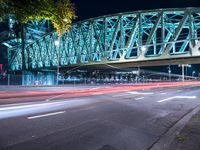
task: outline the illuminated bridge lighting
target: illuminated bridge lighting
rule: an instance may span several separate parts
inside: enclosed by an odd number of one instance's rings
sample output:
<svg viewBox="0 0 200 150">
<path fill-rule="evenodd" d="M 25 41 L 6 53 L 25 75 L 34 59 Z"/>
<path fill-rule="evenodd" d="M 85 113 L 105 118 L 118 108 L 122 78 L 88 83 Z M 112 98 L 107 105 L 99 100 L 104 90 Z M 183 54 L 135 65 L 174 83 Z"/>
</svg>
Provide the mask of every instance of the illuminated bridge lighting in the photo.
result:
<svg viewBox="0 0 200 150">
<path fill-rule="evenodd" d="M 182 8 L 180 9 L 163 9 L 144 11 L 128 12 L 94 18 L 73 24 L 70 30 L 64 34 L 61 38 L 59 47 L 57 47 L 55 42 L 58 38 L 56 33 L 53 33 L 29 45 L 26 45 L 25 52 L 25 60 L 26 68 L 29 69 L 52 68 L 57 66 L 60 58 L 60 65 L 63 67 L 72 65 L 83 64 L 120 63 L 159 60 L 165 60 L 181 58 L 192 58 L 200 57 L 199 46 L 200 48 L 200 8 Z M 13 70 L 21 70 L 22 66 L 22 59 L 21 50 L 19 49 L 17 54 L 15 55 L 10 54 L 10 65 Z"/>
</svg>

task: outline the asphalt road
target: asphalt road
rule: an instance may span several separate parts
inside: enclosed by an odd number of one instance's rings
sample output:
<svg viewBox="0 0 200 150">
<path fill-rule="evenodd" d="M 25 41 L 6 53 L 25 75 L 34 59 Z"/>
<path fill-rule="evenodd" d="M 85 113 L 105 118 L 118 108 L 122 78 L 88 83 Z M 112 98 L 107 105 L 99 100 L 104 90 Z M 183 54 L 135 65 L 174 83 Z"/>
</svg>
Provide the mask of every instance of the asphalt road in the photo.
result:
<svg viewBox="0 0 200 150">
<path fill-rule="evenodd" d="M 68 97 L 68 94 L 64 94 L 53 96 L 53 95 L 37 97 L 41 101 L 36 101 L 14 104 L 6 104 L 0 105 L 0 150 L 145 150 L 150 148 L 179 120 L 185 115 L 200 104 L 200 85 L 184 85 L 186 86 L 168 87 L 162 87 L 150 89 L 134 90 L 120 92 L 120 90 L 114 93 L 110 92 L 108 93 L 104 92 L 102 88 L 92 87 L 97 89 L 88 95 L 76 95 L 76 97 Z M 36 97 L 29 96 L 28 99 L 36 99 Z M 25 98 L 12 98 L 15 99 L 26 99 Z M 9 99 L 4 99 L 4 101 L 9 100 Z M 120 87 L 123 89 L 126 87 Z"/>
</svg>

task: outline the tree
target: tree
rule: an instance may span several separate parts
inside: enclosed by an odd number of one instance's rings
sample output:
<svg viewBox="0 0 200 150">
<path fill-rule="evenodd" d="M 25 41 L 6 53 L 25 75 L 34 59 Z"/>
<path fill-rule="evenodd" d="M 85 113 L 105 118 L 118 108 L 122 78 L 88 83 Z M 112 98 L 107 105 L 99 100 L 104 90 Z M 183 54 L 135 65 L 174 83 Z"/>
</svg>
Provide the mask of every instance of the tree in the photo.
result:
<svg viewBox="0 0 200 150">
<path fill-rule="evenodd" d="M 0 0 L 0 20 L 5 20 L 3 19 L 11 18 L 15 20 L 21 28 L 22 49 L 22 70 L 26 69 L 25 68 L 25 60 L 24 56 L 25 42 L 25 35 L 24 28 L 27 22 L 34 20 L 38 21 L 44 19 L 48 20 L 52 23 L 58 34 L 59 38 L 58 40 L 60 40 L 61 35 L 71 27 L 72 20 L 76 18 L 74 5 L 71 2 L 71 0 Z"/>
<path fill-rule="evenodd" d="M 72 20 L 76 18 L 74 5 L 71 2 L 71 0 L 20 0 L 0 0 L 0 17 L 3 21 L 3 19 L 11 17 L 15 19 L 21 24 L 25 24 L 29 21 L 34 20 L 39 20 L 43 19 L 50 20 L 56 30 L 57 34 L 61 36 L 64 32 L 70 28 L 72 21 Z"/>
</svg>

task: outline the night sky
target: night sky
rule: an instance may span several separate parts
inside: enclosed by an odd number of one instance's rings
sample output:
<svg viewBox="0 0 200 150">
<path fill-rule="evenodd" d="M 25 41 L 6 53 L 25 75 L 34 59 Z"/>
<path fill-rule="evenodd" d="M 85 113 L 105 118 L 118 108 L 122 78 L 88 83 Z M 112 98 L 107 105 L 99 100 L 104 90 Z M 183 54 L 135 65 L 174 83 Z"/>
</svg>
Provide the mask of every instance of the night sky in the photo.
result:
<svg viewBox="0 0 200 150">
<path fill-rule="evenodd" d="M 200 7 L 200 0 L 72 0 L 72 1 L 75 5 L 76 9 L 76 13 L 78 17 L 78 19 L 74 22 L 79 21 L 86 19 L 97 17 L 110 14 L 125 12 L 131 11 L 144 10 L 154 9 L 165 8 L 173 8 L 194 7 Z M 163 67 L 147 67 L 144 69 L 166 72 L 168 72 L 167 66 L 163 66 Z M 188 75 L 192 75 L 191 74 L 194 69 L 198 74 L 200 72 L 200 68 L 199 65 L 192 65 L 192 68 L 188 69 Z M 181 68 L 176 65 L 177 66 L 171 66 L 172 73 L 181 73 Z"/>
<path fill-rule="evenodd" d="M 154 9 L 163 8 L 171 8 L 190 7 L 200 7 L 200 0 L 72 0 L 72 1 L 75 5 L 78 18 L 76 21 L 87 19 L 100 16 L 116 13 L 131 11 Z"/>
<path fill-rule="evenodd" d="M 192 7 L 200 7 L 200 0 L 73 0 L 71 1 L 75 4 L 76 12 L 76 13 L 78 17 L 74 22 L 80 21 L 86 19 L 92 18 L 105 15 L 117 13 L 132 11 L 143 10 L 155 9 L 164 8 L 171 8 Z M 0 63 L 4 63 L 5 61 L 3 58 L 3 53 L 4 48 L 0 46 Z M 191 71 L 194 69 L 200 72 L 199 65 L 193 65 L 194 68 Z M 167 71 L 166 67 L 159 68 L 155 70 L 163 71 Z M 176 67 L 172 67 L 174 70 L 181 69 Z M 3 30 L 3 26 L 0 26 L 0 29 Z M 152 69 L 154 68 L 153 66 Z"/>
</svg>

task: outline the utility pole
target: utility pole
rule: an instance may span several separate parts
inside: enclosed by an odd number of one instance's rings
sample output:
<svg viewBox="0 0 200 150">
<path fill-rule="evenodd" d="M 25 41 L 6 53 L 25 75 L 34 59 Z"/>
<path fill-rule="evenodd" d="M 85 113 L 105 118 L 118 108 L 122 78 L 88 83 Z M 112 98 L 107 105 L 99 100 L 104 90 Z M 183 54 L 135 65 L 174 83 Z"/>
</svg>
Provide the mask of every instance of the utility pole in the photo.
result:
<svg viewBox="0 0 200 150">
<path fill-rule="evenodd" d="M 55 43 L 58 53 L 57 51 L 57 53 L 58 57 L 57 55 L 58 62 L 57 67 L 57 71 L 56 84 L 59 85 L 59 73 L 60 69 L 59 71 L 60 63 L 60 39 L 61 39 L 59 35 L 57 42 L 56 40 Z"/>
<path fill-rule="evenodd" d="M 186 81 L 185 80 L 185 76 L 184 67 L 187 65 L 183 64 L 182 65 L 178 65 L 178 67 L 182 67 L 182 82 Z"/>
<path fill-rule="evenodd" d="M 185 80 L 184 73 L 184 66 L 186 65 L 182 64 L 182 82 L 186 81 Z"/>
<path fill-rule="evenodd" d="M 10 84 L 10 75 L 9 73 L 7 77 L 8 79 L 8 87 Z"/>
<path fill-rule="evenodd" d="M 192 72 L 192 77 L 194 77 L 194 74 L 197 72 L 195 71 Z"/>
<path fill-rule="evenodd" d="M 170 82 L 171 80 L 171 68 L 169 64 L 168 68 L 169 80 Z"/>
<path fill-rule="evenodd" d="M 137 84 L 138 82 L 139 77 L 140 79 L 140 67 L 138 66 L 137 76 L 136 81 Z"/>
</svg>

